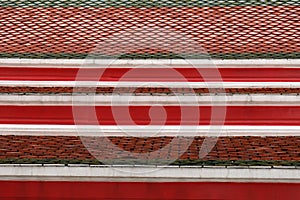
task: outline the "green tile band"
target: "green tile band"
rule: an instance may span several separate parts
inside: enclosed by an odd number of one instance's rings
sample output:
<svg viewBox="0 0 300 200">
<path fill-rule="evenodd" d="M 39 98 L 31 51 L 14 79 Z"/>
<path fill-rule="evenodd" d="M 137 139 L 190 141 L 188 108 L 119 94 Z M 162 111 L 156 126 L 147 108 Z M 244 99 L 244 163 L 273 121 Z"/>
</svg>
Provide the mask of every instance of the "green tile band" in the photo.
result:
<svg viewBox="0 0 300 200">
<path fill-rule="evenodd" d="M 291 5 L 296 6 L 300 5 L 300 0 L 128 0 L 130 1 L 124 0 L 0 0 L 0 6 L 5 7 L 209 7 L 218 6 L 222 7 L 227 6 L 289 6 Z"/>
<path fill-rule="evenodd" d="M 169 162 L 166 160 L 132 160 L 128 159 L 124 160 L 107 160 L 103 163 L 95 159 L 87 159 L 83 160 L 71 159 L 58 159 L 52 158 L 48 159 L 26 158 L 7 158 L 5 159 L 0 159 L 0 164 L 83 164 L 98 165 L 102 165 L 107 163 L 116 164 L 142 164 L 144 165 L 156 163 L 156 164 Z M 294 160 L 289 161 L 279 160 L 221 160 L 177 160 L 170 164 L 173 165 L 178 165 L 183 166 L 187 165 L 192 166 L 204 166 L 202 165 L 209 166 L 300 166 L 300 161 Z"/>
<path fill-rule="evenodd" d="M 222 53 L 200 54 L 191 54 L 178 56 L 177 54 L 125 54 L 120 56 L 116 55 L 112 56 L 100 56 L 96 55 L 95 58 L 100 58 L 107 59 L 105 58 L 127 59 L 184 59 L 182 58 L 189 59 L 199 59 L 203 58 L 222 59 L 257 59 L 261 58 L 284 59 L 300 59 L 300 52 L 284 53 L 286 52 L 278 53 L 267 52 L 265 53 Z M 93 55 L 89 54 L 67 53 L 12 53 L 8 53 L 2 52 L 0 54 L 0 58 L 20 58 L 43 59 L 78 59 L 93 58 Z"/>
</svg>

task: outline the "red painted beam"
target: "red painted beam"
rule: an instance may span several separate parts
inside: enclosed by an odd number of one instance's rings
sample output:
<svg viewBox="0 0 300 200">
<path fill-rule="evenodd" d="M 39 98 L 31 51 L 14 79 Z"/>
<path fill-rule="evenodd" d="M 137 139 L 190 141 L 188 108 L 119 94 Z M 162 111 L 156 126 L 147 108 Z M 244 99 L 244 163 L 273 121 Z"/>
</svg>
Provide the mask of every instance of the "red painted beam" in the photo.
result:
<svg viewBox="0 0 300 200">
<path fill-rule="evenodd" d="M 186 199 L 189 200 L 203 199 L 208 200 L 230 200 L 271 200 L 300 199 L 300 183 L 250 183 L 216 182 L 73 182 L 43 181 L 0 181 L 0 199 L 6 200 L 13 199 L 37 199 L 50 200 L 73 199 L 82 199 L 86 200 L 99 199 L 120 199 L 163 200 L 169 199 L 178 200 Z"/>
<path fill-rule="evenodd" d="M 95 106 L 78 106 L 74 107 L 70 106 L 0 106 L 0 124 L 74 124 L 74 120 L 73 113 L 76 118 L 76 124 L 93 124 L 108 125 L 133 125 L 137 124 L 142 125 L 197 125 L 222 124 L 222 116 L 226 117 L 225 121 L 225 125 L 300 125 L 300 106 L 229 106 L 225 108 L 221 106 L 217 106 L 213 107 L 209 106 L 155 106 L 151 108 L 151 106 Z M 210 122 L 212 113 L 214 117 L 214 121 Z"/>
<path fill-rule="evenodd" d="M 173 68 L 175 69 L 165 68 L 158 69 L 152 68 L 140 68 L 136 69 L 128 68 L 89 69 L 81 69 L 79 74 L 79 68 L 33 68 L 27 67 L 23 68 L 13 67 L 0 67 L 0 80 L 48 81 L 72 81 L 76 80 L 77 72 L 78 74 L 77 80 L 86 81 L 143 81 L 141 82 L 147 81 L 170 82 L 174 81 L 179 82 L 223 82 L 287 82 L 300 82 L 300 68 L 203 68 L 199 69 L 191 68 Z"/>
</svg>

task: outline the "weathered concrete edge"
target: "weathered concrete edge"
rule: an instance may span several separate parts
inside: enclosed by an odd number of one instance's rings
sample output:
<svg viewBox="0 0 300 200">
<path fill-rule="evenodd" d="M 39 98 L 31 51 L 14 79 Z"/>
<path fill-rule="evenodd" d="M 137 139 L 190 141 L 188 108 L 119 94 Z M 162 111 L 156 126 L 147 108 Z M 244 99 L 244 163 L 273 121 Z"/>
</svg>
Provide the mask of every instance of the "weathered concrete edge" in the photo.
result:
<svg viewBox="0 0 300 200">
<path fill-rule="evenodd" d="M 48 180 L 73 181 L 130 181 L 137 182 L 141 181 L 152 182 L 206 182 L 210 181 L 215 182 L 279 182 L 300 183 L 300 170 L 296 168 L 288 168 L 250 167 L 233 168 L 217 167 L 191 167 L 187 166 L 183 167 L 173 166 L 102 166 L 90 166 L 82 165 L 66 166 L 58 165 L 54 166 L 30 165 L 0 165 L 0 180 L 37 180 L 41 181 Z"/>
</svg>

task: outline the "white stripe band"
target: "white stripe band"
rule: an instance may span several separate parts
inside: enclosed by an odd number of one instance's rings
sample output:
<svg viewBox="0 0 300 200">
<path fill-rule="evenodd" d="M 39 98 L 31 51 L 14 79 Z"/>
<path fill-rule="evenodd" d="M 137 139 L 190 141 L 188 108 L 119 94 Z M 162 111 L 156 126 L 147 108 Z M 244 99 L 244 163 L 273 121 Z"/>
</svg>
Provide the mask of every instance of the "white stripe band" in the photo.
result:
<svg viewBox="0 0 300 200">
<path fill-rule="evenodd" d="M 300 82 L 127 82 L 103 81 L 99 82 L 87 81 L 0 81 L 0 86 L 11 87 L 122 87 L 145 88 L 153 87 L 157 88 L 300 88 Z"/>
<path fill-rule="evenodd" d="M 232 126 L 175 126 L 171 125 L 163 126 L 153 126 L 155 125 L 147 126 L 115 126 L 79 125 L 36 125 L 14 124 L 0 124 L 0 135 L 8 135 L 31 136 L 91 136 L 106 137 L 110 136 L 123 137 L 146 137 L 177 136 L 184 136 L 188 137 L 201 136 L 205 137 L 210 136 L 214 137 L 217 136 L 223 137 L 240 136 L 259 136 L 263 137 L 268 136 L 300 136 L 300 126 L 238 126 L 240 125 Z"/>
<path fill-rule="evenodd" d="M 104 166 L 98 165 L 93 166 L 83 165 L 71 165 L 67 167 L 64 165 L 47 165 L 43 166 L 38 164 L 27 164 L 23 165 L 0 165 L 0 180 L 53 180 L 66 181 L 70 180 L 81 181 L 105 181 L 109 180 L 116 181 L 137 181 L 158 182 L 162 181 L 167 182 L 173 181 L 180 182 L 201 182 L 205 181 L 222 182 L 285 182 L 289 182 L 300 183 L 300 170 L 293 168 L 288 168 L 280 167 L 271 169 L 271 166 L 231 167 L 225 168 L 224 166 L 210 167 L 185 166 L 181 167 L 175 166 Z"/>
<path fill-rule="evenodd" d="M 8 58 L 2 58 L 0 61 L 0 66 L 6 66 L 21 67 L 25 66 L 36 67 L 42 68 L 40 67 L 68 68 L 73 67 L 94 67 L 98 68 L 115 67 L 129 68 L 134 67 L 160 68 L 163 65 L 174 67 L 181 67 L 186 68 L 195 67 L 200 68 L 213 67 L 215 66 L 225 68 L 245 68 L 249 67 L 254 68 L 258 67 L 271 68 L 278 68 L 287 67 L 291 68 L 300 66 L 300 59 L 229 59 L 223 60 L 193 59 L 185 59 L 187 60 L 179 59 L 120 59 L 116 60 L 108 59 L 100 59 L 96 60 L 88 59 L 30 59 Z M 193 66 L 190 64 L 192 62 Z"/>
<path fill-rule="evenodd" d="M 0 105 L 77 105 L 106 105 L 110 106 L 123 105 L 189 105 L 193 106 L 206 105 L 238 105 L 242 106 L 271 105 L 281 106 L 300 105 L 300 96 L 296 95 L 258 94 L 237 94 L 224 96 L 218 95 L 213 95 L 191 96 L 187 95 L 167 96 L 138 96 L 116 95 L 113 96 L 109 95 L 81 95 L 75 96 L 67 95 L 63 96 L 53 95 L 14 95 L 0 94 Z"/>
</svg>

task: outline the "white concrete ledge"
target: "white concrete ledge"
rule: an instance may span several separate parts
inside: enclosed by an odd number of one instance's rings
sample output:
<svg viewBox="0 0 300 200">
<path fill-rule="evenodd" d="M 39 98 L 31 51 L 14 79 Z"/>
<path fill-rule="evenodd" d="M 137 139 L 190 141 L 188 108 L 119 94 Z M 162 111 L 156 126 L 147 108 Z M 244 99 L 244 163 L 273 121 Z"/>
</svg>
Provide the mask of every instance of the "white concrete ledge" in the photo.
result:
<svg viewBox="0 0 300 200">
<path fill-rule="evenodd" d="M 95 105 L 99 106 L 104 105 L 113 106 L 122 105 L 184 105 L 188 106 L 213 105 L 237 105 L 244 106 L 273 105 L 283 106 L 300 105 L 300 95 L 286 94 L 281 95 L 275 94 L 245 94 L 221 95 L 202 95 L 190 94 L 171 96 L 140 96 L 118 95 L 73 95 L 36 95 L 32 94 L 22 95 L 0 94 L 0 104 L 3 105 L 76 105 Z"/>
<path fill-rule="evenodd" d="M 115 126 L 79 125 L 36 125 L 14 124 L 0 124 L 0 135 L 5 136 L 5 135 L 28 136 L 86 136 L 107 137 L 111 136 L 120 137 L 157 137 L 168 136 L 172 137 L 176 136 L 181 137 L 193 137 L 197 136 L 208 137 L 208 136 L 215 137 L 224 137 L 247 136 L 253 137 L 256 136 L 261 137 L 274 136 L 278 137 L 291 136 L 300 136 L 300 126 L 227 126 L 229 125 L 221 126 L 175 126 L 171 125 L 163 126 L 157 126 L 153 125 L 149 126 Z"/>
<path fill-rule="evenodd" d="M 98 82 L 88 81 L 0 81 L 0 86 L 13 87 L 116 87 L 120 88 L 122 87 L 143 88 L 147 88 L 151 87 L 158 88 L 215 88 L 219 89 L 226 88 L 300 88 L 300 82 L 130 82 L 104 81 Z"/>
<path fill-rule="evenodd" d="M 94 167 L 86 166 L 57 166 L 11 165 L 13 166 L 5 165 L 0 165 L 0 180 L 51 180 L 68 181 L 72 180 L 83 181 L 97 181 L 101 180 L 122 181 L 131 181 L 164 182 L 169 181 L 184 182 L 188 181 L 201 182 L 205 181 L 224 182 L 291 182 L 300 183 L 300 170 L 296 169 L 286 169 L 254 168 L 224 168 L 226 167 L 214 168 L 197 167 L 157 166 L 92 166 Z"/>
<path fill-rule="evenodd" d="M 38 67 L 56 67 L 60 68 L 79 67 L 94 67 L 101 68 L 110 66 L 111 67 L 116 66 L 114 67 L 121 66 L 126 68 L 137 67 L 158 68 L 162 65 L 166 65 L 174 67 L 192 67 L 191 62 L 193 65 L 193 67 L 201 68 L 206 67 L 239 68 L 240 67 L 244 68 L 251 67 L 264 67 L 264 68 L 268 67 L 272 68 L 281 67 L 300 67 L 300 59 L 228 59 L 224 60 L 216 59 L 211 60 L 207 59 L 185 59 L 187 60 L 179 59 L 120 59 L 116 60 L 110 59 L 30 59 L 8 58 L 2 58 L 0 61 L 0 66 L 8 66 L 21 67 L 25 66 Z"/>
</svg>

